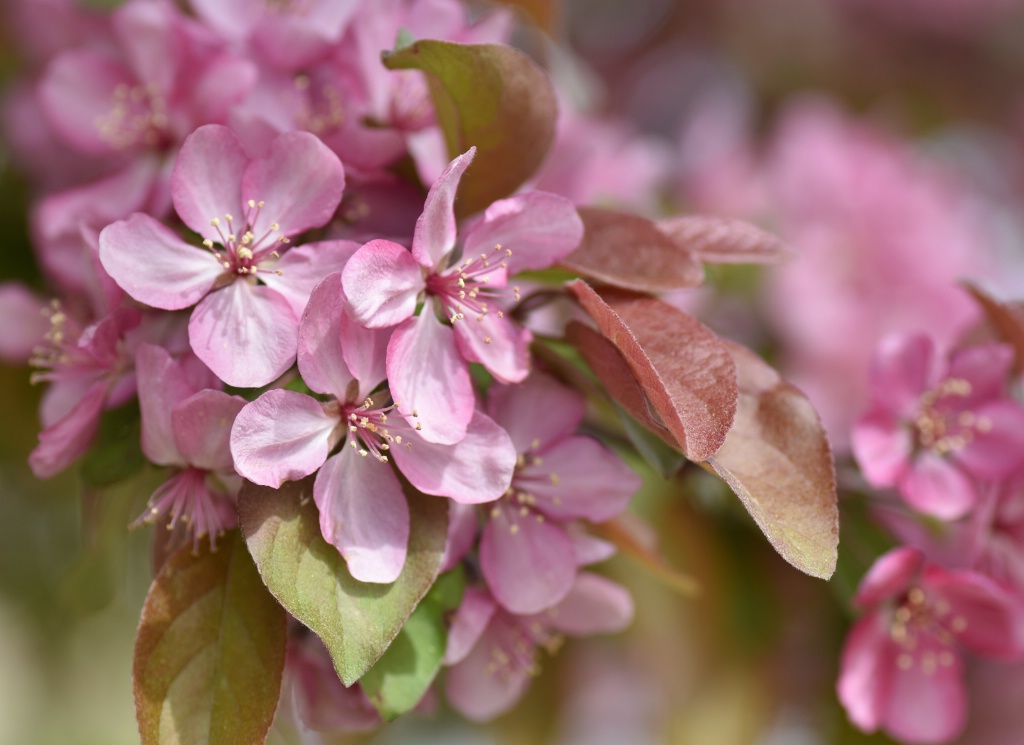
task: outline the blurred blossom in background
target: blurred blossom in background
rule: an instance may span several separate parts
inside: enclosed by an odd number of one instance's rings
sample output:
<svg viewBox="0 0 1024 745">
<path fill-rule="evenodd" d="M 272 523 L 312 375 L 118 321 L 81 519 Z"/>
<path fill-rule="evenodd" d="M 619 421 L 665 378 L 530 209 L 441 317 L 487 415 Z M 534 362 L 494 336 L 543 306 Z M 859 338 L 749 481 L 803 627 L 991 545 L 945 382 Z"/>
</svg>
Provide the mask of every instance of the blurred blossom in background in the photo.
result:
<svg viewBox="0 0 1024 745">
<path fill-rule="evenodd" d="M 541 672 L 518 707 L 489 725 L 469 725 L 444 708 L 434 715 L 414 713 L 377 732 L 325 738 L 322 742 L 603 745 L 835 745 L 890 742 L 885 735 L 861 735 L 848 721 L 834 693 L 843 639 L 854 618 L 852 599 L 859 578 L 893 540 L 871 518 L 865 487 L 850 460 L 850 431 L 869 403 L 868 371 L 879 341 L 888 334 L 927 332 L 943 355 L 978 323 L 981 315 L 960 282 L 967 278 L 1001 298 L 1024 298 L 1024 63 L 1023 0 L 509 0 L 517 18 L 512 40 L 548 68 L 562 103 L 556 145 L 531 185 L 583 203 L 614 206 L 657 218 L 694 213 L 744 218 L 778 235 L 794 255 L 783 266 L 712 266 L 709 286 L 676 298 L 714 329 L 756 349 L 810 396 L 828 428 L 839 466 L 842 534 L 839 571 L 829 584 L 798 574 L 772 551 L 724 485 L 692 469 L 669 481 L 651 479 L 632 507 L 656 526 L 662 552 L 701 583 L 701 595 L 683 599 L 620 555 L 603 568 L 635 596 L 635 621 L 622 635 L 573 641 L 556 657 L 541 656 Z M 4 250 L 0 280 L 25 282 L 39 297 L 0 285 L 3 426 L 0 430 L 0 745 L 114 745 L 137 742 L 130 678 L 133 635 L 150 577 L 149 534 L 126 530 L 154 486 L 151 474 L 80 498 L 73 472 L 43 483 L 32 478 L 26 460 L 36 441 L 40 388 L 30 386 L 26 339 L 38 335 L 38 306 L 48 294 L 34 262 L 47 262 L 65 282 L 89 285 L 87 295 L 103 300 L 88 267 L 62 265 L 61 242 L 70 238 L 37 211 L 29 224 L 27 178 L 50 195 L 103 176 L 112 200 L 163 201 L 164 165 L 148 160 L 102 162 L 57 140 L 37 89 L 54 54 L 105 32 L 95 15 L 114 0 L 5 0 L 0 42 L 3 89 L 0 221 Z M 970 711 L 964 745 L 1015 745 L 1024 731 L 1024 671 L 987 659 L 968 662 Z"/>
</svg>

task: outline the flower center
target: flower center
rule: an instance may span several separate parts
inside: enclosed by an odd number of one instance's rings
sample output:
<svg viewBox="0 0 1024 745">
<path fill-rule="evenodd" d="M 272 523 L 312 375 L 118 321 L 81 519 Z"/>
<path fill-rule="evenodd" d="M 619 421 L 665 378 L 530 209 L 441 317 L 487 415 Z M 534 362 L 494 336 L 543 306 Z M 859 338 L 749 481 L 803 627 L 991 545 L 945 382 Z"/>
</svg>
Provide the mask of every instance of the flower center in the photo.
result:
<svg viewBox="0 0 1024 745">
<path fill-rule="evenodd" d="M 557 472 L 540 470 L 543 466 L 543 458 L 536 453 L 541 444 L 540 440 L 535 439 L 527 451 L 518 455 L 511 484 L 505 494 L 490 507 L 490 515 L 493 520 L 504 519 L 511 534 L 516 535 L 520 529 L 519 521 L 532 518 L 540 523 L 544 522 L 543 505 L 544 500 L 557 507 L 561 505 L 561 499 L 556 495 L 539 498 L 535 492 L 535 487 L 540 484 L 558 486 L 560 482 Z"/>
<path fill-rule="evenodd" d="M 423 428 L 419 422 L 413 428 L 401 417 L 389 418 L 389 413 L 400 406 L 397 402 L 381 407 L 377 406 L 372 397 L 368 397 L 359 407 L 349 405 L 343 409 L 350 434 L 349 445 L 363 457 L 371 455 L 386 464 L 389 460 L 388 452 L 394 447 L 401 446 L 411 450 L 410 434 Z M 414 411 L 412 416 L 418 418 L 418 413 Z"/>
<path fill-rule="evenodd" d="M 260 272 L 273 271 L 280 276 L 282 271 L 271 268 L 280 256 L 278 248 L 289 244 L 289 239 L 280 233 L 280 224 L 272 222 L 264 228 L 261 223 L 264 202 L 250 199 L 247 203 L 241 234 L 237 233 L 234 216 L 225 213 L 223 220 L 217 216 L 210 221 L 219 238 L 219 244 L 208 238 L 203 241 L 203 246 L 212 252 L 229 275 L 250 276 Z"/>
<path fill-rule="evenodd" d="M 137 146 L 156 148 L 169 144 L 167 105 L 156 84 L 130 86 L 126 84 L 118 84 L 112 95 L 112 107 L 107 113 L 96 118 L 95 125 L 101 137 L 115 149 L 121 150 Z"/>
<path fill-rule="evenodd" d="M 946 455 L 960 450 L 973 440 L 976 434 L 991 431 L 992 421 L 984 416 L 978 416 L 972 411 L 959 408 L 957 404 L 972 393 L 972 387 L 969 381 L 961 378 L 949 378 L 942 381 L 935 389 L 925 392 L 920 398 L 918 412 L 913 423 L 918 444 L 923 448 L 930 449 L 940 455 Z"/>
<path fill-rule="evenodd" d="M 898 668 L 905 671 L 919 665 L 925 674 L 934 674 L 939 667 L 951 667 L 955 661 L 954 645 L 955 635 L 966 630 L 968 621 L 962 616 L 952 614 L 949 604 L 943 599 L 930 601 L 922 588 L 916 587 L 910 589 L 895 612 L 890 627 L 890 636 L 900 649 L 897 659 Z"/>
<path fill-rule="evenodd" d="M 329 83 L 314 84 L 307 75 L 298 75 L 294 80 L 294 85 L 299 94 L 299 105 L 295 117 L 296 126 L 320 136 L 339 128 L 345 120 L 345 111 L 342 101 L 342 95 L 336 87 Z"/>
<path fill-rule="evenodd" d="M 512 251 L 497 244 L 491 254 L 482 253 L 477 257 L 466 258 L 459 264 L 441 273 L 430 275 L 427 279 L 427 293 L 436 297 L 441 301 L 447 317 L 452 324 L 465 319 L 467 314 L 481 324 L 492 312 L 500 319 L 504 318 L 504 310 L 498 301 L 504 301 L 510 293 L 505 289 L 507 278 L 507 264 L 505 260 L 512 255 Z M 511 287 L 511 295 L 515 302 L 520 299 L 519 286 Z M 485 337 L 485 343 L 490 343 L 490 337 Z"/>
</svg>

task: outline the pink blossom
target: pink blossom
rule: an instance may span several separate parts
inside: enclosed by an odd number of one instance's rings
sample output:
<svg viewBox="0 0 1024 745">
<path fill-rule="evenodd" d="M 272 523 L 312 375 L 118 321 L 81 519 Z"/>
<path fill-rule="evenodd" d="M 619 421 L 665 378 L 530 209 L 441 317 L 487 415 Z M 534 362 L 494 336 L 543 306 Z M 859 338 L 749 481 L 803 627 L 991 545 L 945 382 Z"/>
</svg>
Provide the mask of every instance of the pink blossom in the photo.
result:
<svg viewBox="0 0 1024 745">
<path fill-rule="evenodd" d="M 762 178 L 770 206 L 772 226 L 799 257 L 769 272 L 764 291 L 770 317 L 784 347 L 781 363 L 788 377 L 807 393 L 824 420 L 834 447 L 845 451 L 852 424 L 867 404 L 867 379 L 857 371 L 866 370 L 878 339 L 887 334 L 930 329 L 942 347 L 953 343 L 979 315 L 976 306 L 956 284 L 962 277 L 986 277 L 992 260 L 986 225 L 977 220 L 965 187 L 950 172 L 917 153 L 906 143 L 865 121 L 850 118 L 829 101 L 803 98 L 784 109 L 762 170 Z"/>
<path fill-rule="evenodd" d="M 49 478 L 63 470 L 87 449 L 97 429 L 102 411 L 109 404 L 125 403 L 134 393 L 134 383 L 129 358 L 125 355 L 123 341 L 125 334 L 139 325 L 142 316 L 135 310 L 122 309 L 91 325 L 83 327 L 56 302 L 48 311 L 50 327 L 30 363 L 40 369 L 32 375 L 33 382 L 51 382 L 40 411 L 44 429 L 39 436 L 39 444 L 29 456 L 29 463 L 37 478 Z"/>
<path fill-rule="evenodd" d="M 282 698 L 282 704 L 303 737 L 302 742 L 320 742 L 319 738 L 307 741 L 306 737 L 315 733 L 365 732 L 375 729 L 381 724 L 381 718 L 360 685 L 345 686 L 339 678 L 327 650 L 319 639 L 310 632 L 289 641 L 286 659 Z"/>
<path fill-rule="evenodd" d="M 136 353 L 138 392 L 142 423 L 142 450 L 151 463 L 173 468 L 172 475 L 150 497 L 148 507 L 135 525 L 167 519 L 167 529 L 173 529 L 180 519 L 197 548 L 201 537 L 208 536 L 213 546 L 216 537 L 236 522 L 233 499 L 240 483 L 234 471 L 228 440 L 233 421 L 245 402 L 241 397 L 228 395 L 217 389 L 219 381 L 191 352 L 175 360 L 163 347 L 143 343 Z"/>
<path fill-rule="evenodd" d="M 542 613 L 527 615 L 516 615 L 503 610 L 485 590 L 468 588 L 451 625 L 444 661 L 449 667 L 445 687 L 448 700 L 457 711 L 475 722 L 488 720 L 512 708 L 525 691 L 529 681 L 539 670 L 538 654 L 540 647 L 554 654 L 566 635 L 583 636 L 621 631 L 631 623 L 633 612 L 632 600 L 624 588 L 596 574 L 582 572 L 576 578 L 569 592 L 560 603 Z"/>
<path fill-rule="evenodd" d="M 545 375 L 533 373 L 523 384 L 491 387 L 488 412 L 510 434 L 519 458 L 509 491 L 488 510 L 489 516 L 480 541 L 480 568 L 496 601 L 513 614 L 531 614 L 547 609 L 562 600 L 574 585 L 579 557 L 566 525 L 577 519 L 603 522 L 621 513 L 642 483 L 638 475 L 593 438 L 575 435 L 584 414 L 584 398 Z"/>
<path fill-rule="evenodd" d="M 516 455 L 508 435 L 485 414 L 474 413 L 463 440 L 456 446 L 436 445 L 419 436 L 418 415 L 410 415 L 416 426 L 391 413 L 402 408 L 398 401 L 387 405 L 388 392 L 376 392 L 385 376 L 385 356 L 390 330 L 365 330 L 346 316 L 340 273 L 332 273 L 314 289 L 300 326 L 298 364 L 304 381 L 314 392 L 332 397 L 326 404 L 301 393 L 279 389 L 268 391 L 241 411 L 232 430 L 231 445 L 237 473 L 256 483 L 277 488 L 286 480 L 298 480 L 317 471 L 313 495 L 319 509 L 322 534 L 342 553 L 354 578 L 369 582 L 391 582 L 399 576 L 407 551 L 409 512 L 401 485 L 389 464 L 392 460 L 409 482 L 420 491 L 466 503 L 488 502 L 498 498 L 510 485 Z"/>
<path fill-rule="evenodd" d="M 870 373 L 871 407 L 853 429 L 853 449 L 864 475 L 874 487 L 896 486 L 904 499 L 917 510 L 946 520 L 961 517 L 978 501 L 977 479 L 999 480 L 1019 468 L 1024 447 L 1024 406 L 1009 398 L 1006 391 L 1013 352 L 1009 347 L 991 343 L 954 351 L 947 365 L 939 367 L 931 338 L 922 335 L 886 337 L 880 345 Z"/>
<path fill-rule="evenodd" d="M 134 299 L 157 308 L 174 311 L 196 305 L 189 323 L 189 339 L 195 354 L 227 384 L 243 387 L 265 386 L 285 372 L 295 360 L 298 320 L 312 287 L 329 272 L 341 268 L 356 246 L 341 240 L 290 248 L 290 237 L 328 221 L 339 204 L 345 180 L 340 160 L 309 133 L 288 132 L 274 140 L 265 158 L 249 159 L 233 132 L 219 125 L 206 125 L 191 135 L 181 149 L 171 181 L 176 211 L 187 226 L 203 236 L 204 251 L 192 246 L 153 218 L 139 213 L 105 228 L 100 235 L 100 259 L 110 276 Z"/>
<path fill-rule="evenodd" d="M 478 222 L 463 233 L 461 259 L 456 259 L 456 223 L 453 206 L 459 180 L 476 152 L 473 148 L 455 159 L 432 186 L 414 232 L 411 252 L 401 245 L 385 240 L 370 241 L 355 253 L 342 275 L 353 319 L 369 328 L 381 328 L 399 324 L 389 344 L 387 365 L 390 388 L 406 406 L 423 414 L 423 437 L 448 445 L 460 441 L 474 412 L 472 389 L 467 362 L 478 362 L 502 382 L 519 382 L 529 374 L 528 331 L 505 315 L 506 298 L 519 296 L 516 286 L 507 291 L 508 277 L 518 271 L 545 268 L 573 250 L 582 238 L 582 222 L 568 199 L 543 192 L 530 192 L 493 203 Z M 421 295 L 426 303 L 418 316 L 414 316 Z"/>
<path fill-rule="evenodd" d="M 250 57 L 263 59 L 284 70 L 293 71 L 299 70 L 323 58 L 340 40 L 353 14 L 359 5 L 358 0 L 285 0 L 281 2 L 268 2 L 264 0 L 189 0 L 192 7 L 204 21 L 226 39 L 240 45 L 248 45 Z"/>
<path fill-rule="evenodd" d="M 951 740 L 963 729 L 966 716 L 966 695 L 963 683 L 963 650 L 998 659 L 1017 659 L 1024 651 L 1024 618 L 1020 604 L 998 585 L 981 575 L 967 571 L 948 571 L 926 562 L 923 553 L 911 548 L 899 548 L 881 557 L 867 574 L 854 600 L 867 613 L 852 629 L 844 647 L 838 684 L 838 695 L 853 723 L 866 732 L 882 729 L 904 742 L 935 743 Z"/>
</svg>

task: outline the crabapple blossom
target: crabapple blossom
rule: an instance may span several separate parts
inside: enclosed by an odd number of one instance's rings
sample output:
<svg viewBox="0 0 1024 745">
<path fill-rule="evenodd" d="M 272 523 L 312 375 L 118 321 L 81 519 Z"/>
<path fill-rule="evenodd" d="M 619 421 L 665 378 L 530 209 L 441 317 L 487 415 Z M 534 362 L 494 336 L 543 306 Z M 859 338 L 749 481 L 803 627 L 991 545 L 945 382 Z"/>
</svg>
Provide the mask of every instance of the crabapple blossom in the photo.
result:
<svg viewBox="0 0 1024 745">
<path fill-rule="evenodd" d="M 288 132 L 275 139 L 265 157 L 250 160 L 234 133 L 221 125 L 207 125 L 194 132 L 183 145 L 174 168 L 172 187 L 175 210 L 187 226 L 202 236 L 203 249 L 190 245 L 152 217 L 137 213 L 104 229 L 100 236 L 100 259 L 110 276 L 134 299 L 157 308 L 177 310 L 195 305 L 189 324 L 189 340 L 196 355 L 227 384 L 246 388 L 266 385 L 284 373 L 295 360 L 299 316 L 314 285 L 326 274 L 341 267 L 356 247 L 347 241 L 331 241 L 290 248 L 290 237 L 328 222 L 339 204 L 345 181 L 341 162 L 313 134 Z"/>
<path fill-rule="evenodd" d="M 578 559 L 573 540 L 567 532 L 567 523 L 579 519 L 601 522 L 620 514 L 641 485 L 640 477 L 594 439 L 574 434 L 584 416 L 584 398 L 545 375 L 535 372 L 523 384 L 491 387 L 487 411 L 509 434 L 519 455 L 508 493 L 487 509 L 489 517 L 480 540 L 480 568 L 496 601 L 509 611 L 518 614 L 536 613 L 559 603 L 572 588 L 577 574 Z"/>
<path fill-rule="evenodd" d="M 343 272 L 343 283 L 353 319 L 371 329 L 398 325 L 388 346 L 387 370 L 391 390 L 403 403 L 423 413 L 423 437 L 438 443 L 453 444 L 462 438 L 475 409 L 468 362 L 479 362 L 501 382 L 520 382 L 529 372 L 528 344 L 531 334 L 505 314 L 506 298 L 518 298 L 518 287 L 505 288 L 514 272 L 549 267 L 576 247 L 583 235 L 583 225 L 571 202 L 562 197 L 542 192 L 529 192 L 491 204 L 479 221 L 463 232 L 461 258 L 456 258 L 456 221 L 453 208 L 459 180 L 477 152 L 473 148 L 453 160 L 430 189 L 414 232 L 411 250 L 387 240 L 370 241 L 357 251 Z M 415 314 L 420 297 L 426 301 L 419 315 Z"/>
<path fill-rule="evenodd" d="M 142 450 L 153 464 L 172 467 L 175 472 L 151 495 L 148 507 L 136 524 L 168 519 L 168 529 L 173 529 L 180 520 L 192 536 L 196 549 L 201 538 L 208 535 L 212 546 L 216 537 L 235 523 L 236 518 L 232 500 L 240 483 L 234 471 L 228 440 L 232 423 L 245 402 L 241 397 L 229 395 L 217 389 L 221 382 L 190 352 L 175 360 L 163 347 L 142 343 L 136 353 L 136 369 L 138 377 L 138 395 L 142 421 Z"/>
<path fill-rule="evenodd" d="M 859 420 L 853 431 L 853 450 L 867 480 L 875 487 L 897 487 L 902 497 L 917 510 L 944 519 L 958 519 L 974 506 L 978 498 L 977 479 L 999 480 L 1020 467 L 1020 455 L 1024 450 L 1024 407 L 1007 395 L 1008 378 L 1013 356 L 1011 348 L 991 343 L 953 351 L 947 365 L 939 365 L 933 341 L 925 335 L 889 336 L 881 342 L 870 372 L 871 407 Z"/>
<path fill-rule="evenodd" d="M 935 743 L 953 739 L 964 726 L 966 715 L 963 650 L 1003 660 L 1017 660 L 1024 651 L 1024 616 L 1020 602 L 992 580 L 971 571 L 948 571 L 927 562 L 919 550 L 899 547 L 878 559 L 862 582 L 853 602 L 868 613 L 852 628 L 843 650 L 838 687 L 839 697 L 853 723 L 867 732 L 882 729 L 904 742 Z"/>
<path fill-rule="evenodd" d="M 237 472 L 255 483 L 278 488 L 285 480 L 298 480 L 317 471 L 313 495 L 319 509 L 323 537 L 340 550 L 354 578 L 370 582 L 391 582 L 397 578 L 405 561 L 409 531 L 409 513 L 402 487 L 389 465 L 391 460 L 418 490 L 468 504 L 497 500 L 510 484 L 516 455 L 508 435 L 484 413 L 474 413 L 463 439 L 456 446 L 436 445 L 419 436 L 419 412 L 408 412 L 415 425 L 392 413 L 404 410 L 399 400 L 386 405 L 387 391 L 377 391 L 385 376 L 385 352 L 391 330 L 365 330 L 346 316 L 340 273 L 331 273 L 314 289 L 300 325 L 298 363 L 304 381 L 314 392 L 332 397 L 326 404 L 302 393 L 281 389 L 270 390 L 241 411 L 232 429 L 231 446 Z"/>
<path fill-rule="evenodd" d="M 477 721 L 488 720 L 510 709 L 525 691 L 531 677 L 537 675 L 539 647 L 553 654 L 567 635 L 581 636 L 622 631 L 631 622 L 633 613 L 632 599 L 624 588 L 596 574 L 583 572 L 576 577 L 570 590 L 558 604 L 541 613 L 525 615 L 513 614 L 505 610 L 483 589 L 468 588 L 450 628 L 444 663 L 452 668 L 447 673 L 445 691 L 450 704 L 467 718 Z"/>
</svg>

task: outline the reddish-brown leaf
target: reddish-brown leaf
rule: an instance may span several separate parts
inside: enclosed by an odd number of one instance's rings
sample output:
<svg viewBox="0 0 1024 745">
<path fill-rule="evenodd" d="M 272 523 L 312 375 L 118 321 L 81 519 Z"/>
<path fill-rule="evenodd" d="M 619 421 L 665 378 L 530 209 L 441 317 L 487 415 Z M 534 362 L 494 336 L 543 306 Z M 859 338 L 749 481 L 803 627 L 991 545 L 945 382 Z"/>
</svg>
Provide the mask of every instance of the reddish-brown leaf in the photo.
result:
<svg viewBox="0 0 1024 745">
<path fill-rule="evenodd" d="M 678 248 L 688 250 L 705 263 L 748 263 L 775 264 L 792 257 L 792 252 L 786 248 L 780 239 L 749 223 L 740 220 L 707 216 L 683 216 L 660 221 L 656 225 Z"/>
<path fill-rule="evenodd" d="M 153 583 L 144 605 L 135 646 L 133 672 L 136 712 L 143 745 L 257 745 L 265 742 L 279 700 L 286 644 L 286 613 L 261 582 L 259 574 L 237 530 L 225 535 L 214 552 L 204 544 L 196 555 L 188 544 L 167 559 Z"/>
<path fill-rule="evenodd" d="M 723 341 L 692 316 L 653 297 L 610 288 L 598 292 L 581 280 L 576 280 L 567 285 L 597 325 L 601 333 L 620 354 L 643 396 L 638 402 L 635 392 L 630 393 L 620 366 L 616 367 L 607 352 L 603 353 L 605 365 L 594 371 L 621 405 L 635 415 L 643 400 L 649 409 L 647 417 L 637 417 L 655 432 L 660 431 L 651 422 L 668 430 L 682 452 L 691 460 L 704 460 L 717 451 L 724 441 L 736 411 L 737 389 L 735 365 Z"/>
<path fill-rule="evenodd" d="M 732 488 L 775 549 L 792 565 L 812 576 L 828 579 L 835 570 L 838 542 L 838 515 L 834 466 L 829 442 L 816 412 L 803 393 L 780 377 L 776 371 L 754 353 L 738 344 L 726 342 L 735 360 L 740 392 L 735 422 L 720 450 L 706 461 Z"/>
<path fill-rule="evenodd" d="M 1000 339 L 1013 347 L 1015 355 L 1014 369 L 1018 372 L 1024 372 L 1024 303 L 1007 303 L 999 301 L 973 283 L 965 282 L 964 285 L 984 311 L 989 324 Z"/>
<path fill-rule="evenodd" d="M 561 262 L 563 267 L 603 284 L 643 292 L 664 292 L 675 289 L 697 287 L 704 281 L 703 267 L 695 254 L 688 248 L 671 240 L 651 221 L 636 215 L 597 208 L 580 208 L 579 213 L 585 225 L 585 234 L 580 246 Z"/>
</svg>

